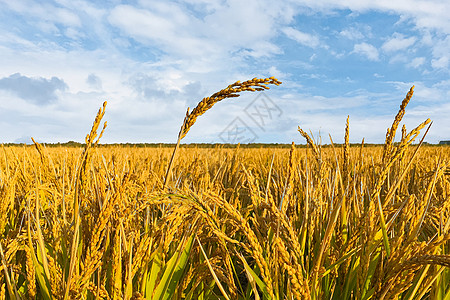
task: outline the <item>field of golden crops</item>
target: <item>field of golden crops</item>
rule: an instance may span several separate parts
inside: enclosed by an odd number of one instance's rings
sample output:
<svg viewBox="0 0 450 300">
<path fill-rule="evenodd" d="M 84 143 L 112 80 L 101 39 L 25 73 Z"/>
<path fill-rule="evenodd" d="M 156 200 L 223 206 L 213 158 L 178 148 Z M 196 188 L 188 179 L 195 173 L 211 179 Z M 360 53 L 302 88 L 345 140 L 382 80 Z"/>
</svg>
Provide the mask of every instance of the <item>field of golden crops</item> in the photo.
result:
<svg viewBox="0 0 450 300">
<path fill-rule="evenodd" d="M 411 88 L 386 136 L 386 144 L 380 146 L 348 145 L 349 123 L 342 145 L 321 146 L 300 128 L 297 140 L 306 139 L 307 147 L 292 145 L 291 149 L 259 148 L 188 148 L 177 145 L 175 149 L 166 148 L 104 147 L 96 144 L 103 133 L 97 133 L 105 109 L 100 109 L 84 148 L 46 147 L 42 145 L 1 147 L 0 163 L 0 299 L 409 299 L 450 299 L 450 147 L 421 145 L 429 120 L 409 132 L 403 128 L 399 141 L 394 143 L 395 133 L 412 93 Z M 180 131 L 179 143 L 197 118 L 215 103 L 233 94 L 259 88 L 243 82 L 228 88 L 203 100 L 186 118 Z"/>
</svg>

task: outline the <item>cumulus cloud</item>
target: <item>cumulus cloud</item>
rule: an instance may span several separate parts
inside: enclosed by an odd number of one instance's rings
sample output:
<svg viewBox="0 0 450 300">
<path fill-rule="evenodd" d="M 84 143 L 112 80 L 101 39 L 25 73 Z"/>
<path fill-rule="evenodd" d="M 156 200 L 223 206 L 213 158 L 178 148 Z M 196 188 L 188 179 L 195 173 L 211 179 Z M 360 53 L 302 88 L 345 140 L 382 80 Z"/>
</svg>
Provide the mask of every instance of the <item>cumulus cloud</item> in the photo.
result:
<svg viewBox="0 0 450 300">
<path fill-rule="evenodd" d="M 145 99 L 151 99 L 155 100 L 162 99 L 173 98 L 173 96 L 180 93 L 180 88 L 172 87 L 168 84 L 164 84 L 163 80 L 151 75 L 139 72 L 139 73 L 133 75 L 129 78 L 128 83 L 136 93 L 139 96 Z"/>
<path fill-rule="evenodd" d="M 426 58 L 424 57 L 417 57 L 415 58 L 407 65 L 413 68 L 418 68 L 423 65 L 424 65 L 424 64 L 426 60 Z"/>
<path fill-rule="evenodd" d="M 363 42 L 364 43 L 359 43 L 354 45 L 354 48 L 352 52 L 353 53 L 359 54 L 366 57 L 368 59 L 372 61 L 378 61 L 379 59 L 379 53 L 377 49 L 377 48 L 370 44 Z"/>
<path fill-rule="evenodd" d="M 340 107 L 352 97 L 349 93 L 365 86 L 390 93 L 388 80 L 408 77 L 413 69 L 426 69 L 427 80 L 436 82 L 443 77 L 447 78 L 450 61 L 450 21 L 448 14 L 450 3 L 440 0 L 409 0 L 387 1 L 354 0 L 338 1 L 327 0 L 315 1 L 305 0 L 285 1 L 251 0 L 171 0 L 90 2 L 86 0 L 68 1 L 0 0 L 0 50 L 3 59 L 0 74 L 0 119 L 10 141 L 30 135 L 65 140 L 64 135 L 83 137 L 103 98 L 108 100 L 107 118 L 110 125 L 104 138 L 113 141 L 174 141 L 187 106 L 194 107 L 200 99 L 237 80 L 273 75 L 285 82 L 278 91 L 299 96 L 291 105 L 283 105 L 283 120 L 292 111 L 293 136 L 298 122 L 298 112 L 308 109 L 302 120 L 318 120 L 308 128 L 344 128 L 346 115 L 355 110 L 355 106 Z M 205 141 L 205 130 L 216 136 L 235 116 L 231 114 L 243 108 L 244 94 L 238 101 L 221 103 L 200 120 L 188 137 L 189 141 Z M 388 110 L 385 105 L 370 106 L 370 112 L 365 115 L 370 133 L 378 126 L 376 118 Z M 450 88 L 446 85 L 438 87 L 440 99 L 449 99 Z M 283 135 L 283 130 L 274 130 L 266 141 L 273 142 Z M 389 72 L 388 61 L 396 64 L 396 72 Z M 395 96 L 401 100 L 410 85 Z M 315 50 L 297 51 L 300 44 Z M 295 94 L 299 91 L 312 94 L 303 102 L 304 95 Z M 399 107 L 396 102 L 389 110 L 395 114 Z M 275 98 L 278 88 L 270 91 L 268 95 Z M 441 117 L 433 121 L 445 123 L 447 119 Z M 354 103 L 362 103 L 363 99 L 354 97 Z M 51 125 L 41 126 L 51 118 Z M 425 91 L 419 84 L 416 92 Z M 367 66 L 367 60 L 378 62 Z M 414 77 L 420 79 L 421 74 L 417 71 Z M 19 121 L 28 126 L 15 126 Z M 52 104 L 37 106 L 29 103 Z M 292 136 L 288 134 L 285 141 L 289 142 Z M 234 111 L 228 108 L 236 102 Z M 370 105 L 374 99 L 363 102 Z M 36 118 L 31 123 L 30 114 Z M 78 119 L 85 115 L 83 123 Z M 382 140 L 385 125 L 380 134 Z M 34 130 L 36 123 L 42 124 Z M 359 112 L 365 113 L 358 105 Z"/>
<path fill-rule="evenodd" d="M 100 78 L 96 75 L 92 73 L 90 75 L 89 73 L 87 80 L 86 78 L 86 83 L 92 88 L 96 90 L 101 90 L 102 88 L 102 82 Z"/>
<path fill-rule="evenodd" d="M 188 96 L 192 98 L 200 98 L 200 94 L 202 86 L 200 82 L 191 80 L 187 80 L 178 72 L 173 70 L 160 75 L 149 74 L 140 72 L 133 74 L 128 80 L 129 85 L 140 99 L 161 102 L 180 100 Z"/>
<path fill-rule="evenodd" d="M 434 0 L 409 0 L 387 1 L 355 0 L 340 1 L 330 0 L 316 1 L 300 0 L 295 3 L 311 8 L 315 11 L 329 12 L 338 9 L 349 9 L 353 12 L 362 13 L 372 10 L 397 14 L 413 21 L 418 28 L 431 29 L 435 29 L 450 34 L 450 18 L 448 18 L 448 11 L 450 11 L 450 1 Z"/>
<path fill-rule="evenodd" d="M 389 59 L 389 63 L 392 64 L 407 64 L 410 60 L 407 55 L 402 52 L 400 52 L 400 53 L 393 56 Z"/>
<path fill-rule="evenodd" d="M 403 35 L 398 33 L 394 33 L 393 37 L 389 39 L 383 44 L 381 48 L 386 52 L 392 52 L 402 50 L 404 50 L 413 45 L 416 41 L 416 37 L 411 37 L 407 38 Z"/>
<path fill-rule="evenodd" d="M 111 24 L 120 28 L 125 32 L 138 39 L 142 39 L 153 40 L 163 42 L 169 42 L 176 37 L 175 33 L 177 28 L 187 24 L 181 20 L 186 19 L 181 13 L 178 17 L 174 16 L 176 12 L 172 11 L 171 16 L 158 14 L 158 12 L 154 12 L 129 5 L 118 5 L 110 12 L 109 20 Z"/>
<path fill-rule="evenodd" d="M 292 14 L 288 9 L 281 9 L 282 3 L 269 7 L 255 0 L 245 2 L 233 1 L 212 5 L 205 5 L 199 2 L 194 8 L 202 7 L 208 9 L 201 12 L 201 19 L 196 12 L 188 9 L 181 3 L 177 3 L 161 1 L 154 1 L 150 5 L 143 3 L 143 6 L 119 5 L 112 9 L 108 18 L 110 24 L 117 28 L 125 35 L 147 45 L 158 46 L 164 53 L 188 59 L 202 57 L 220 57 L 225 58 L 234 53 L 240 52 L 245 56 L 249 55 L 259 57 L 280 53 L 280 49 L 269 40 L 276 35 L 277 23 L 287 22 Z"/>
<path fill-rule="evenodd" d="M 282 29 L 282 32 L 289 38 L 303 45 L 308 47 L 315 48 L 319 46 L 320 45 L 320 41 L 318 37 L 314 35 L 313 35 L 303 32 L 291 27 L 286 27 Z"/>
<path fill-rule="evenodd" d="M 450 35 L 447 35 L 444 39 L 440 39 L 436 41 L 432 51 L 433 58 L 431 62 L 433 68 L 438 69 L 446 69 L 449 67 L 450 61 L 450 56 L 449 52 L 450 46 Z"/>
<path fill-rule="evenodd" d="M 364 37 L 364 36 L 360 31 L 355 28 L 351 27 L 343 30 L 339 32 L 339 35 L 348 39 L 353 40 L 363 39 Z"/>
<path fill-rule="evenodd" d="M 432 59 L 431 64 L 433 68 L 440 69 L 444 69 L 448 67 L 449 65 L 449 57 L 447 56 L 443 56 L 437 59 Z"/>
<path fill-rule="evenodd" d="M 48 26 L 53 23 L 65 26 L 81 26 L 81 21 L 77 14 L 70 10 L 60 6 L 47 3 L 39 4 L 38 2 L 26 0 L 27 1 L 2 1 L 9 9 L 17 13 L 23 14 L 28 16 L 33 19 L 45 20 Z M 42 26 L 42 21 L 40 23 Z"/>
<path fill-rule="evenodd" d="M 0 89 L 12 92 L 24 100 L 41 105 L 45 105 L 58 100 L 57 91 L 65 91 L 68 87 L 66 83 L 61 79 L 54 77 L 48 79 L 41 77 L 30 77 L 24 76 L 19 73 L 16 73 L 0 79 Z"/>
</svg>

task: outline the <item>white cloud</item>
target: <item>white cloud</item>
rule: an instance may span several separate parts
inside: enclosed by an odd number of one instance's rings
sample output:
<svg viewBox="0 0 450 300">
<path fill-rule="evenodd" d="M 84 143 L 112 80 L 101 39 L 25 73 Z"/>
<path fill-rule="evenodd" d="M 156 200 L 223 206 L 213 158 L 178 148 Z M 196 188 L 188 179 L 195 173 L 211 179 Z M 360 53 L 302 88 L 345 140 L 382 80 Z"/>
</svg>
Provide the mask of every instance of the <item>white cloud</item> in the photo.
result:
<svg viewBox="0 0 450 300">
<path fill-rule="evenodd" d="M 288 74 L 286 74 L 278 69 L 276 66 L 271 66 L 267 71 L 267 72 L 269 76 L 273 76 L 280 80 L 284 80 L 284 78 L 286 78 Z"/>
<path fill-rule="evenodd" d="M 366 57 L 368 59 L 372 61 L 378 61 L 379 59 L 379 53 L 377 49 L 372 45 L 364 42 L 364 43 L 355 44 L 352 53 L 356 53 Z"/>
<path fill-rule="evenodd" d="M 298 30 L 291 27 L 286 27 L 282 29 L 282 32 L 289 38 L 303 45 L 308 47 L 315 48 L 319 46 L 320 45 L 320 41 L 318 37 Z"/>
<path fill-rule="evenodd" d="M 396 33 L 394 33 L 393 37 L 388 40 L 383 44 L 381 48 L 385 51 L 388 52 L 392 52 L 401 50 L 405 50 L 407 48 L 411 46 L 415 43 L 417 39 L 414 37 L 405 38 L 402 34 Z"/>
<path fill-rule="evenodd" d="M 159 46 L 167 55 L 175 55 L 180 58 L 191 59 L 202 57 L 207 57 L 225 60 L 232 55 L 238 53 L 244 56 L 262 57 L 282 53 L 277 45 L 271 42 L 271 38 L 276 36 L 278 24 L 290 21 L 289 10 L 282 10 L 283 4 L 279 4 L 269 7 L 256 0 L 245 3 L 233 0 L 226 3 L 216 4 L 209 7 L 205 15 L 201 17 L 187 10 L 180 4 L 161 1 L 154 1 L 141 7 L 136 7 L 129 5 L 120 5 L 115 7 L 108 18 L 111 24 L 121 30 L 125 36 L 129 36 L 149 46 Z M 206 5 L 202 1 L 195 3 L 202 7 Z"/>
<path fill-rule="evenodd" d="M 418 68 L 423 65 L 424 65 L 424 64 L 426 60 L 426 58 L 424 57 L 417 57 L 415 58 L 407 65 L 413 68 Z"/>
<path fill-rule="evenodd" d="M 434 47 L 433 48 L 433 58 L 431 61 L 432 67 L 436 69 L 447 69 L 449 68 L 450 60 L 450 51 L 449 53 L 450 45 L 450 35 L 446 35 L 445 39 L 438 39 L 435 43 Z"/>
<path fill-rule="evenodd" d="M 350 28 L 340 31 L 339 34 L 344 37 L 351 40 L 356 40 L 363 39 L 364 37 L 364 35 L 358 30 L 356 28 L 350 27 Z"/>
<path fill-rule="evenodd" d="M 448 68 L 449 64 L 449 57 L 447 56 L 443 56 L 438 59 L 432 59 L 431 62 L 432 67 L 436 69 L 444 69 Z"/>
<path fill-rule="evenodd" d="M 199 100 L 237 80 L 275 75 L 285 83 L 279 88 L 272 88 L 268 94 L 273 100 L 289 94 L 296 100 L 282 105 L 285 114 L 270 135 L 288 142 L 298 136 L 295 126 L 304 124 L 313 130 L 326 129 L 336 137 L 342 137 L 346 115 L 356 111 L 364 113 L 361 103 L 370 105 L 372 99 L 344 94 L 349 91 L 359 89 L 368 80 L 374 79 L 374 88 L 384 90 L 386 83 L 383 78 L 394 78 L 430 63 L 428 78 L 442 78 L 449 66 L 449 19 L 444 12 L 448 4 L 433 2 L 421 11 L 422 0 L 377 1 L 349 0 L 345 2 L 299 0 L 282 2 L 226 0 L 135 1 L 127 5 L 115 0 L 99 4 L 82 0 L 33 1 L 29 0 L 0 1 L 0 17 L 12 15 L 17 19 L 17 27 L 0 21 L 0 51 L 2 58 L 1 78 L 6 78 L 17 72 L 29 78 L 40 78 L 50 82 L 53 76 L 67 84 L 67 89 L 49 90 L 50 97 L 59 96 L 42 108 L 37 102 L 23 100 L 11 89 L 0 90 L 0 122 L 5 133 L 2 137 L 13 141 L 23 136 L 33 135 L 47 141 L 82 140 L 103 100 L 108 99 L 107 118 L 109 126 L 103 141 L 141 141 L 171 142 L 175 140 L 187 106 L 194 107 Z M 200 119 L 185 141 L 207 141 L 204 134 L 215 136 L 234 118 L 233 114 L 255 97 L 251 94 L 219 105 Z M 351 118 L 354 136 L 364 136 L 370 141 L 380 141 L 393 119 L 372 115 L 366 111 L 365 119 Z M 364 24 L 364 17 L 374 11 L 383 16 L 399 17 L 401 21 L 384 28 L 389 33 L 386 41 L 379 34 L 378 22 Z M 293 49 L 285 48 L 288 38 L 316 50 L 329 45 L 329 51 L 298 51 L 298 44 Z M 352 52 L 373 61 L 381 61 L 378 68 L 367 70 L 365 62 L 348 55 L 348 49 L 354 44 Z M 397 73 L 388 75 L 384 68 L 389 68 L 381 55 L 388 53 L 392 62 L 402 62 Z M 358 73 L 363 67 L 362 76 L 345 82 L 346 74 L 337 74 L 346 68 L 343 64 L 352 63 L 350 70 Z M 433 86 L 434 98 L 449 99 L 450 86 Z M 322 84 L 332 79 L 344 83 L 338 90 L 330 91 Z M 392 117 L 409 86 L 395 100 L 382 96 L 393 103 Z M 417 87 L 417 95 L 432 95 L 423 83 Z M 434 113 L 436 123 L 445 123 L 444 112 Z M 337 27 L 329 26 L 326 17 L 332 15 L 338 20 Z M 411 57 L 412 50 L 405 54 L 400 50 L 416 46 L 421 48 Z M 327 93 L 342 93 L 342 97 L 325 97 Z M 277 129 L 293 129 L 292 137 Z M 299 90 L 311 92 L 308 97 L 298 94 Z M 385 114 L 387 109 L 382 105 L 377 114 Z M 260 134 L 261 139 L 271 142 L 266 135 Z M 378 50 L 379 40 L 386 43 Z M 20 126 L 3 126 L 6 122 Z M 394 30 L 406 35 L 391 34 Z M 417 115 L 426 110 L 416 109 Z M 423 108 L 429 103 L 421 102 Z"/>
<path fill-rule="evenodd" d="M 16 73 L 0 79 L 0 90 L 10 91 L 22 99 L 28 101 L 30 101 L 39 105 L 45 105 L 58 100 L 58 91 L 65 91 L 67 88 L 67 84 L 59 78 L 55 77 L 48 79 L 40 77 L 38 78 L 31 78 L 26 76 L 22 76 L 20 73 Z"/>
<path fill-rule="evenodd" d="M 450 1 L 434 0 L 399 0 L 395 1 L 389 0 L 374 1 L 370 0 L 348 0 L 344 1 L 326 0 L 319 1 L 299 0 L 294 2 L 298 5 L 309 7 L 315 11 L 329 12 L 338 9 L 350 9 L 354 13 L 364 13 L 371 10 L 392 13 L 408 18 L 413 20 L 415 25 L 419 28 L 428 29 L 435 29 L 450 34 L 450 19 L 447 14 L 450 10 Z"/>
<path fill-rule="evenodd" d="M 92 74 L 89 74 L 86 80 L 86 83 L 93 89 L 97 90 L 101 90 L 102 88 L 102 83 L 101 78 L 94 74 L 94 73 L 90 73 Z"/>
<path fill-rule="evenodd" d="M 389 61 L 390 64 L 406 64 L 410 61 L 409 60 L 408 56 L 403 53 L 399 53 L 391 57 Z"/>
<path fill-rule="evenodd" d="M 239 51 L 244 56 L 250 56 L 254 58 L 270 57 L 271 55 L 276 54 L 282 54 L 283 52 L 279 47 L 274 44 L 270 42 L 261 41 L 254 44 L 253 44 L 251 49 Z"/>
<path fill-rule="evenodd" d="M 130 5 L 119 5 L 112 10 L 109 16 L 109 20 L 111 24 L 120 28 L 127 34 L 143 42 L 154 41 L 162 43 L 167 43 L 171 46 L 174 46 L 177 42 L 177 29 L 184 30 L 185 23 L 184 25 L 182 21 L 183 17 L 178 16 L 178 18 L 172 14 L 172 16 L 163 15 L 143 9 L 136 8 Z"/>
<path fill-rule="evenodd" d="M 41 4 L 38 2 L 27 0 L 21 1 L 1 1 L 10 9 L 18 13 L 28 16 L 31 20 L 36 19 L 44 20 L 48 22 L 51 22 L 65 26 L 73 26 L 77 27 L 81 26 L 81 21 L 77 15 L 71 11 L 65 8 L 50 4 L 46 3 Z"/>
</svg>

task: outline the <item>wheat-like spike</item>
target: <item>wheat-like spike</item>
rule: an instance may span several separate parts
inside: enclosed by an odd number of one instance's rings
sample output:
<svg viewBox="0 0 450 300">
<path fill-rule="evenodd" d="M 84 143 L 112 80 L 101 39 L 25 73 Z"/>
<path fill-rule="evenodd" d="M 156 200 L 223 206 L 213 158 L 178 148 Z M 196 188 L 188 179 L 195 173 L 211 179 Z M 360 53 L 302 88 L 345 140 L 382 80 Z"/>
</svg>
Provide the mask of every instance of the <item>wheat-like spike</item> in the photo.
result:
<svg viewBox="0 0 450 300">
<path fill-rule="evenodd" d="M 296 143 L 292 142 L 291 147 L 289 158 L 289 162 L 287 175 L 286 188 L 284 196 L 282 200 L 281 206 L 281 210 L 284 214 L 285 213 L 289 205 L 290 199 L 292 195 L 294 188 L 294 175 L 295 169 L 294 162 L 295 148 L 295 144 Z"/>
<path fill-rule="evenodd" d="M 301 135 L 305 138 L 307 142 L 311 147 L 312 148 L 317 160 L 320 161 L 321 159 L 321 155 L 319 149 L 313 140 L 303 129 L 298 126 L 298 130 Z"/>
<path fill-rule="evenodd" d="M 268 265 L 262 254 L 263 252 L 262 247 L 255 233 L 251 228 L 248 222 L 236 208 L 226 201 L 219 195 L 212 192 L 206 195 L 213 197 L 213 198 L 219 206 L 223 207 L 228 214 L 233 218 L 246 236 L 251 247 L 242 246 L 252 255 L 261 271 L 262 276 L 264 281 L 267 285 L 268 289 L 268 292 L 271 297 L 274 297 L 273 292 L 273 281 L 269 269 Z"/>
<path fill-rule="evenodd" d="M 279 86 L 282 82 L 274 77 L 262 79 L 255 78 L 242 82 L 238 81 L 215 93 L 208 97 L 203 98 L 189 114 L 189 107 L 188 109 L 179 133 L 177 142 L 168 165 L 163 185 L 163 191 L 166 187 L 166 185 L 171 172 L 172 166 L 177 150 L 179 147 L 181 139 L 183 139 L 194 124 L 198 116 L 202 115 L 216 103 L 227 98 L 240 97 L 239 93 L 245 91 L 262 91 L 270 88 L 266 85 L 273 84 Z"/>
<path fill-rule="evenodd" d="M 6 299 L 6 287 L 5 289 L 6 284 L 4 282 L 1 286 L 0 293 L 0 299 Z"/>
<path fill-rule="evenodd" d="M 415 86 L 413 85 L 402 102 L 400 106 L 399 110 L 396 116 L 390 129 L 387 130 L 386 139 L 384 147 L 383 156 L 383 161 L 386 162 L 386 161 L 389 157 L 391 155 L 392 145 L 398 126 L 403 117 L 405 113 L 406 107 L 411 99 L 413 95 Z"/>
<path fill-rule="evenodd" d="M 107 101 L 104 101 L 102 108 L 100 108 L 93 123 L 92 128 L 90 132 L 86 137 L 85 139 L 85 143 L 88 145 L 90 145 L 95 142 L 94 141 L 95 137 L 97 137 L 97 131 L 101 122 L 102 119 L 105 113 L 106 105 L 107 105 Z M 105 124 L 104 127 L 102 131 L 102 133 L 106 126 Z"/>
<path fill-rule="evenodd" d="M 126 173 L 119 188 L 110 200 L 104 204 L 102 211 L 101 211 L 96 224 L 93 230 L 92 239 L 88 248 L 87 256 L 85 260 L 85 268 L 80 276 L 79 282 L 77 284 L 82 287 L 85 288 L 89 282 L 89 279 L 93 273 L 97 270 L 102 263 L 101 259 L 103 255 L 105 249 L 102 249 L 101 245 L 105 235 L 107 225 L 110 220 L 110 215 L 114 212 L 115 206 L 120 200 L 129 179 L 129 175 Z"/>
<path fill-rule="evenodd" d="M 348 173 L 349 171 L 349 156 L 350 152 L 349 135 L 349 115 L 347 118 L 346 125 L 344 142 L 344 146 L 343 161 L 344 159 L 343 166 L 343 176 L 344 180 L 347 180 L 349 175 Z"/>
<path fill-rule="evenodd" d="M 248 80 L 244 82 L 237 81 L 225 88 L 215 93 L 208 97 L 203 98 L 193 110 L 186 116 L 184 124 L 180 132 L 180 139 L 184 138 L 190 129 L 195 123 L 197 118 L 203 114 L 208 110 L 216 103 L 224 99 L 228 98 L 239 97 L 239 93 L 245 91 L 249 91 L 253 92 L 258 91 L 262 91 L 270 88 L 266 85 L 272 84 L 276 85 L 280 85 L 282 83 L 274 77 L 269 78 L 261 79 L 255 78 Z"/>
<path fill-rule="evenodd" d="M 112 265 L 111 278 L 113 283 L 111 288 L 112 292 L 112 299 L 120 299 L 122 292 L 122 264 L 121 260 L 122 258 L 121 235 L 118 229 L 114 235 L 112 261 Z"/>
<path fill-rule="evenodd" d="M 150 253 L 151 248 L 153 241 L 153 237 L 150 235 L 146 235 L 140 242 L 138 246 L 134 255 L 132 270 L 132 276 L 134 276 L 142 266 L 142 263 Z"/>
<path fill-rule="evenodd" d="M 371 197 L 372 199 L 376 199 L 380 192 L 383 184 L 388 174 L 390 169 L 393 165 L 396 160 L 403 155 L 407 148 L 415 139 L 420 133 L 420 130 L 424 128 L 428 124 L 432 121 L 427 119 L 415 128 L 408 134 L 406 136 L 397 147 L 390 157 L 389 156 L 390 160 L 386 162 L 386 166 L 379 176 L 379 178 L 375 187 L 374 192 Z"/>
<path fill-rule="evenodd" d="M 443 266 L 450 267 L 450 255 L 422 255 L 424 256 L 415 257 L 405 262 L 402 267 L 402 270 L 404 270 L 417 267 L 418 266 L 431 264 L 429 265 L 439 265 Z"/>
<path fill-rule="evenodd" d="M 96 295 L 96 299 L 110 299 L 109 295 L 104 285 L 98 286 L 96 286 L 93 282 L 89 282 L 89 284 L 87 287 L 88 290 L 92 292 L 92 294 Z"/>
<path fill-rule="evenodd" d="M 27 291 L 28 295 L 31 299 L 35 298 L 36 294 L 36 280 L 35 276 L 36 272 L 33 263 L 31 250 L 30 250 L 29 246 L 25 246 L 26 264 L 26 274 L 28 283 L 28 287 Z"/>
<path fill-rule="evenodd" d="M 300 268 L 295 268 L 298 267 L 298 263 L 291 260 L 289 253 L 283 241 L 278 237 L 276 237 L 274 243 L 276 245 L 280 255 L 281 261 L 289 276 L 290 281 L 292 285 L 291 293 L 294 295 L 296 299 L 308 299 L 311 297 L 309 289 L 307 283 L 304 279 Z"/>
</svg>

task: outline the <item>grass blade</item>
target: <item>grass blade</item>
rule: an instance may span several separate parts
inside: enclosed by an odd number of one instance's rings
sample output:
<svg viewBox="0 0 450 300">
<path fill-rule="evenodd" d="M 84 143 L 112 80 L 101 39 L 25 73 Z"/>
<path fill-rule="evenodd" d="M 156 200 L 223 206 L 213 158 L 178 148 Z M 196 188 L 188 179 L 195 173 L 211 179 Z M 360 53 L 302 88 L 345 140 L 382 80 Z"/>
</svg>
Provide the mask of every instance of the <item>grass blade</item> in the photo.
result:
<svg viewBox="0 0 450 300">
<path fill-rule="evenodd" d="M 187 241 L 180 243 L 179 247 L 175 253 L 167 263 L 163 274 L 161 280 L 158 285 L 153 295 L 152 299 L 171 299 L 174 295 L 177 286 L 187 265 L 189 256 L 192 249 L 194 238 L 194 234 L 192 234 Z"/>
<path fill-rule="evenodd" d="M 258 286 L 262 292 L 264 297 L 264 299 L 268 299 L 270 300 L 272 299 L 267 289 L 267 285 L 265 284 L 248 264 L 245 259 L 244 256 L 238 253 L 238 257 L 240 258 L 243 263 L 247 276 L 248 276 L 252 278 L 248 280 L 253 280 Z M 254 291 L 255 295 L 259 291 Z"/>
<path fill-rule="evenodd" d="M 229 298 L 223 287 L 218 278 L 212 267 L 206 254 L 197 236 L 196 238 L 198 243 L 207 263 L 209 269 L 214 278 L 214 279 L 220 290 L 225 298 L 225 299 L 229 300 Z"/>
</svg>

